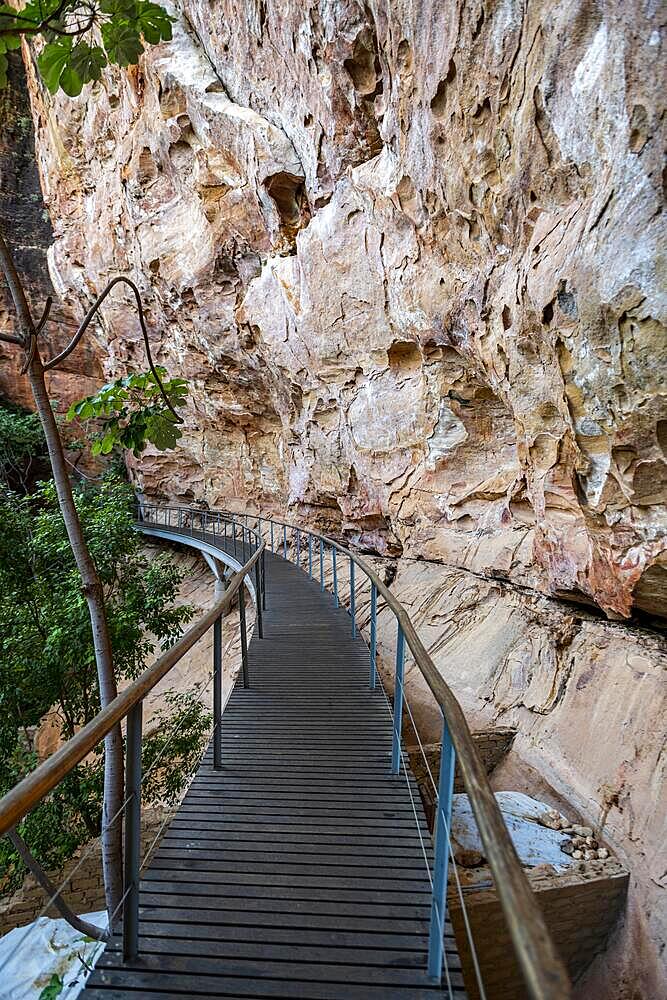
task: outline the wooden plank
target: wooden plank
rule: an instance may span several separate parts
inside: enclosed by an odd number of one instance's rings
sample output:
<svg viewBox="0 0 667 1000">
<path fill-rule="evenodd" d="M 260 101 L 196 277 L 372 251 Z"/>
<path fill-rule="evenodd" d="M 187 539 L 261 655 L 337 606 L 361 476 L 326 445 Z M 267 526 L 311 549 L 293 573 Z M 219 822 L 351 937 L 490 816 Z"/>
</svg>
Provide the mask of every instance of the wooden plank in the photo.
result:
<svg viewBox="0 0 667 1000">
<path fill-rule="evenodd" d="M 267 553 L 268 590 L 263 642 L 253 636 L 249 648 L 250 689 L 237 685 L 228 701 L 222 723 L 223 767 L 213 771 L 211 746 L 174 819 L 168 824 L 140 885 L 140 957 L 124 965 L 120 938 L 113 937 L 82 995 L 84 999 L 164 1000 L 169 997 L 298 998 L 318 1000 L 435 1000 L 445 992 L 425 978 L 431 888 L 426 864 L 432 864 L 432 849 L 418 788 L 412 777 L 390 775 L 392 723 L 383 694 L 368 689 L 368 651 L 361 637 L 351 639 L 349 615 L 295 567 Z M 465 1000 L 452 928 L 447 921 L 444 940 L 457 1000 Z"/>
<path fill-rule="evenodd" d="M 295 963 L 286 959 L 282 961 L 223 958 L 206 954 L 191 955 L 166 951 L 159 955 L 146 951 L 141 965 L 144 970 L 153 969 L 161 974 L 168 973 L 186 973 L 204 977 L 213 976 L 239 977 L 245 980 L 284 980 L 305 979 L 309 984 L 322 983 L 332 983 L 377 985 L 381 984 L 387 987 L 430 986 L 424 968 L 405 967 L 310 963 Z M 97 970 L 122 968 L 122 955 L 114 950 L 108 950 L 102 955 L 97 964 Z"/>
<path fill-rule="evenodd" d="M 141 921 L 142 940 L 181 938 L 194 941 L 216 941 L 232 947 L 245 943 L 269 943 L 273 945 L 292 948 L 296 946 L 326 948 L 335 953 L 341 950 L 362 950 L 367 964 L 375 964 L 377 950 L 396 951 L 413 956 L 413 960 L 420 962 L 426 938 L 412 934 L 406 935 L 323 930 L 308 928 L 299 933 L 299 945 L 295 945 L 293 929 L 279 926 L 269 930 L 261 927 L 229 925 L 212 925 L 191 920 L 187 923 L 146 917 Z M 448 941 L 455 937 L 450 925 L 446 931 Z M 120 947 L 120 937 L 116 940 L 116 947 Z"/>
</svg>

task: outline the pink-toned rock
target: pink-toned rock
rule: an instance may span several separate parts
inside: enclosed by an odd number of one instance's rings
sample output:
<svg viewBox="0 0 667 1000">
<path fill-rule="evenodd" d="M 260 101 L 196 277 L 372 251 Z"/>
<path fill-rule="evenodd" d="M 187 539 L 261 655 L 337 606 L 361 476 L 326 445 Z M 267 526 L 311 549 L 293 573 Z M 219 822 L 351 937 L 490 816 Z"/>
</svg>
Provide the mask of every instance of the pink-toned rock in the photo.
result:
<svg viewBox="0 0 667 1000">
<path fill-rule="evenodd" d="M 286 512 L 387 556 L 403 555 L 394 587 L 410 608 L 438 664 L 474 721 L 517 725 L 519 736 L 507 762 L 530 792 L 546 781 L 564 812 L 600 829 L 633 873 L 634 884 L 617 967 L 605 958 L 596 993 L 624 982 L 647 998 L 664 992 L 658 961 L 666 927 L 656 888 L 665 869 L 661 767 L 664 643 L 650 630 L 618 623 L 638 609 L 655 616 L 667 613 L 665 513 L 665 296 L 660 280 L 662 145 L 661 41 L 657 5 L 519 2 L 434 4 L 284 3 L 187 0 L 172 43 L 148 50 L 138 69 L 111 72 L 80 99 L 51 98 L 32 80 L 38 163 L 56 239 L 48 258 L 54 285 L 64 298 L 88 304 L 111 276 L 129 272 L 143 289 L 157 360 L 191 380 L 193 390 L 182 447 L 170 455 L 145 455 L 132 472 L 147 493 Z M 110 297 L 96 331 L 109 376 L 144 365 L 136 323 L 123 292 Z M 407 683 L 430 739 L 438 739 L 440 719 L 410 668 Z M 552 597 L 590 606 L 589 615 Z"/>
<path fill-rule="evenodd" d="M 665 556 L 665 301 L 657 271 L 660 240 L 659 39 L 654 13 L 617 3 L 590 10 L 579 2 L 496 5 L 479 18 L 474 4 L 441 5 L 422 20 L 384 3 L 374 13 L 353 0 L 327 7 L 292 2 L 258 16 L 251 3 L 188 1 L 171 43 L 150 49 L 137 70 L 106 73 L 105 82 L 74 101 L 32 89 L 43 187 L 57 236 L 49 264 L 58 289 L 89 301 L 111 275 L 130 270 L 145 293 L 160 360 L 193 380 L 194 396 L 184 445 L 174 457 L 145 456 L 137 473 L 147 490 L 284 506 L 382 550 L 454 564 L 597 605 L 612 616 L 627 616 L 635 605 L 655 614 L 667 611 Z M 106 306 L 99 332 L 112 373 L 141 362 L 136 323 L 120 290 Z"/>
</svg>

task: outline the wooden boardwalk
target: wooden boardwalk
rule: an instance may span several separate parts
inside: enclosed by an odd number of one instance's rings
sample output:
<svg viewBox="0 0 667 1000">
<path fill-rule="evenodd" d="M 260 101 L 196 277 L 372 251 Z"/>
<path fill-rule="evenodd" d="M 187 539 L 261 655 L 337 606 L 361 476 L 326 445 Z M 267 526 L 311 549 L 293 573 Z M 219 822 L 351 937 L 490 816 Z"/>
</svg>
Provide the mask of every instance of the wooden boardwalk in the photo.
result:
<svg viewBox="0 0 667 1000">
<path fill-rule="evenodd" d="M 168 997 L 305 998 L 312 1000 L 413 1000 L 451 995 L 445 985 L 436 987 L 425 977 L 430 891 L 422 841 L 431 865 L 430 838 L 414 778 L 390 776 L 391 718 L 382 690 L 368 690 L 369 650 L 361 638 L 352 639 L 349 614 L 293 564 L 266 552 L 267 601 L 263 641 L 253 637 L 249 649 L 249 690 L 236 684 L 223 715 L 223 769 L 213 771 L 211 748 L 143 876 L 140 901 L 140 957 L 128 966 L 123 964 L 120 937 L 112 938 L 82 994 L 86 1000 L 156 1000 Z M 445 955 L 456 1000 L 464 1000 L 460 965 L 448 925 Z"/>
</svg>

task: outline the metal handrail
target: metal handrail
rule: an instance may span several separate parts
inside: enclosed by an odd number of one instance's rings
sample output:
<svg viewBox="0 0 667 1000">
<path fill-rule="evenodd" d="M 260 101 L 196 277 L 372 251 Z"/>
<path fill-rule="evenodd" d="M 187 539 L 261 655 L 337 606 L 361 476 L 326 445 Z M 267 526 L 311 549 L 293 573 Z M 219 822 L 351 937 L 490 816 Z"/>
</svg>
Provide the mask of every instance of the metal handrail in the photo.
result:
<svg viewBox="0 0 667 1000">
<path fill-rule="evenodd" d="M 263 548 L 258 548 L 241 570 L 235 573 L 223 595 L 214 602 L 209 611 L 170 648 L 80 730 L 0 799 L 0 836 L 5 834 L 31 811 L 73 768 L 79 764 L 130 711 L 150 693 L 157 684 L 208 630 L 215 621 L 228 612 L 235 597 L 247 575 L 261 556 Z"/>
<path fill-rule="evenodd" d="M 262 521 L 283 528 L 283 545 L 286 552 L 285 529 L 297 532 L 297 549 L 303 534 L 320 542 L 320 554 L 323 546 L 342 554 L 363 571 L 371 583 L 371 605 L 380 593 L 398 622 L 397 676 L 399 693 L 402 698 L 403 638 L 407 644 L 419 669 L 443 713 L 443 754 L 449 739 L 455 751 L 464 785 L 467 791 L 516 954 L 527 988 L 533 1000 L 566 1000 L 572 995 L 569 976 L 557 951 L 524 871 L 494 795 L 483 763 L 458 700 L 438 670 L 419 637 L 407 612 L 369 564 L 359 555 L 328 536 L 274 518 L 222 511 L 210 511 L 228 517 L 256 517 L 261 538 Z M 440 786 L 451 799 L 454 771 L 453 758 L 446 769 L 441 761 Z M 355 630 L 353 585 L 355 577 L 351 572 L 351 606 L 353 635 Z M 371 656 L 374 661 L 376 638 L 374 624 L 371 630 Z M 395 716 L 400 714 L 400 703 L 395 703 Z M 310 564 L 312 573 L 312 547 L 310 547 Z M 444 772 L 450 788 L 445 788 Z M 438 849 L 438 833 L 436 829 L 436 853 Z"/>
<path fill-rule="evenodd" d="M 79 732 L 0 800 L 0 835 L 8 831 L 50 792 L 124 717 L 128 716 L 128 789 L 134 788 L 134 808 L 138 808 L 136 769 L 129 766 L 131 753 L 136 766 L 137 747 L 140 756 L 142 700 L 209 628 L 214 624 L 214 661 L 220 677 L 220 622 L 253 567 L 258 571 L 266 550 L 262 532 L 263 522 L 281 527 L 283 554 L 287 557 L 287 529 L 296 532 L 296 551 L 300 553 L 301 535 L 308 535 L 309 569 L 312 576 L 314 538 L 320 545 L 320 586 L 324 589 L 324 549 L 329 547 L 334 555 L 334 598 L 338 601 L 334 553 L 340 553 L 350 560 L 352 632 L 356 632 L 354 605 L 354 565 L 359 566 L 371 583 L 371 687 L 374 683 L 376 643 L 375 620 L 378 593 L 382 595 L 398 622 L 397 664 L 394 720 L 394 740 L 398 735 L 399 749 L 404 645 L 405 641 L 443 714 L 443 759 L 440 770 L 440 802 L 435 844 L 434 882 L 441 894 L 439 918 L 440 938 L 444 927 L 444 888 L 446 884 L 446 844 L 441 827 L 442 802 L 451 800 L 456 754 L 521 970 L 533 1000 L 568 1000 L 570 989 L 568 975 L 556 951 L 510 837 L 460 705 L 424 647 L 405 609 L 364 559 L 328 536 L 280 520 L 257 516 L 258 531 L 247 526 L 248 514 L 139 503 L 140 513 L 154 509 L 165 513 L 177 511 L 181 518 L 179 533 L 186 535 L 188 526 L 194 534 L 194 519 L 201 518 L 202 532 L 224 519 L 246 518 L 245 531 L 256 540 L 256 550 L 230 581 L 226 591 L 187 633 Z M 138 864 L 132 858 L 136 884 L 131 907 L 124 905 L 130 915 L 126 957 L 130 957 L 136 947 L 138 910 Z M 258 611 L 265 598 L 260 585 L 256 593 Z M 432 910 L 431 933 L 439 927 Z M 138 852 L 138 833 L 132 837 Z M 240 607 L 243 632 L 244 611 Z M 183 526 L 183 516 L 191 521 Z"/>
<path fill-rule="evenodd" d="M 222 661 L 221 622 L 239 593 L 244 683 L 247 687 L 247 648 L 245 632 L 245 601 L 240 592 L 252 570 L 259 567 L 265 550 L 265 544 L 259 539 L 255 549 L 246 562 L 232 576 L 223 594 L 216 599 L 209 610 L 170 648 L 72 737 L 0 799 L 0 836 L 7 833 L 52 791 L 97 746 L 114 727 L 127 717 L 126 794 L 124 805 L 125 813 L 125 887 L 123 910 L 123 937 L 125 958 L 134 958 L 138 952 L 138 895 L 140 860 L 140 807 L 142 708 L 144 699 L 208 630 L 213 625 L 214 633 L 214 767 L 220 767 L 220 718 L 222 714 Z M 256 595 L 259 622 L 263 588 L 258 580 Z"/>
</svg>

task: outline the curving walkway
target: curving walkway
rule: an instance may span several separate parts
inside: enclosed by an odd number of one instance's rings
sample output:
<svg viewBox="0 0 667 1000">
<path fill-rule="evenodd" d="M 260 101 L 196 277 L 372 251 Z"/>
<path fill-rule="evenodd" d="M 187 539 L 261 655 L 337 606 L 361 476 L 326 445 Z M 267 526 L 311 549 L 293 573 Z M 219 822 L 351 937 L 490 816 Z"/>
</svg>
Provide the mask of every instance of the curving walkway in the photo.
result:
<svg viewBox="0 0 667 1000">
<path fill-rule="evenodd" d="M 444 979 L 442 988 L 429 982 L 426 973 L 430 887 L 423 851 L 432 865 L 429 837 L 415 780 L 390 776 L 391 718 L 381 688 L 371 692 L 368 685 L 369 650 L 361 637 L 351 638 L 350 616 L 304 572 L 275 553 L 267 552 L 264 639 L 252 638 L 249 648 L 249 690 L 237 682 L 223 714 L 223 770 L 213 771 L 211 747 L 144 875 L 140 898 L 140 957 L 128 966 L 123 963 L 120 936 L 113 937 L 82 995 L 89 1000 L 156 1000 L 167 997 L 306 998 L 314 1000 L 410 1000 L 451 996 Z M 455 1000 L 465 998 L 452 931 L 446 927 L 446 960 Z"/>
</svg>

